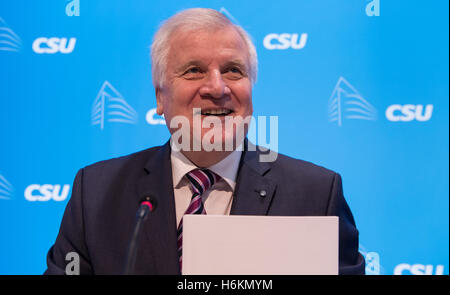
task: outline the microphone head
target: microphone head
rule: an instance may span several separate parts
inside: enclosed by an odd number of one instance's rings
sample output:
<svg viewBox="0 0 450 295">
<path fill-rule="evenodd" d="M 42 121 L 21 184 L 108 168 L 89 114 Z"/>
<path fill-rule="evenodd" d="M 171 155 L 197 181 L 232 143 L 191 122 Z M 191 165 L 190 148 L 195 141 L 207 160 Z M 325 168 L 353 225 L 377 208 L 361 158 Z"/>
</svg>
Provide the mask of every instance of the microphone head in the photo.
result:
<svg viewBox="0 0 450 295">
<path fill-rule="evenodd" d="M 149 196 L 148 196 L 141 200 L 140 205 L 148 206 L 150 212 L 154 211 L 156 208 L 156 204 L 157 204 L 155 199 Z"/>
</svg>

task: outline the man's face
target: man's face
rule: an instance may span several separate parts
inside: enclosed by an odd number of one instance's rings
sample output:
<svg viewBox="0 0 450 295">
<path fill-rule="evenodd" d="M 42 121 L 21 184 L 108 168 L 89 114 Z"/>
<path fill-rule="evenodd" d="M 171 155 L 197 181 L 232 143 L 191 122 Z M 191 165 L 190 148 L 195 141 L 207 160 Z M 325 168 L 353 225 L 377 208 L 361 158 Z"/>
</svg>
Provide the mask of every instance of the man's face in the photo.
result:
<svg viewBox="0 0 450 295">
<path fill-rule="evenodd" d="M 244 41 L 233 27 L 229 27 L 213 31 L 195 31 L 175 32 L 170 39 L 170 47 L 167 59 L 166 75 L 163 87 L 156 90 L 157 104 L 157 114 L 164 114 L 168 127 L 175 116 L 183 116 L 187 118 L 190 124 L 190 135 L 193 139 L 194 120 L 193 109 L 200 108 L 201 112 L 195 120 L 201 118 L 201 122 L 220 121 L 223 129 L 215 129 L 222 136 L 222 144 L 226 140 L 235 139 L 235 132 L 225 132 L 225 117 L 230 116 L 234 118 L 239 116 L 245 118 L 253 114 L 252 99 L 252 86 L 249 78 L 250 70 L 248 51 Z M 202 138 L 212 128 L 202 128 L 200 132 Z M 178 128 L 169 128 L 171 133 L 175 132 Z"/>
</svg>

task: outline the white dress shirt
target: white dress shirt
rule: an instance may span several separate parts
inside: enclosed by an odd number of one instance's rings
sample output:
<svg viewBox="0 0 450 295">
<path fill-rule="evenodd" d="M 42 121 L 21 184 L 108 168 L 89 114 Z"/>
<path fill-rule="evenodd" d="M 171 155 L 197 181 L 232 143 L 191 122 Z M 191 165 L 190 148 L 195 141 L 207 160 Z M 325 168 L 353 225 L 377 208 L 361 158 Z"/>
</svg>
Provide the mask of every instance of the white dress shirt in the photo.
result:
<svg viewBox="0 0 450 295">
<path fill-rule="evenodd" d="M 221 179 L 202 195 L 202 199 L 207 215 L 229 215 L 230 213 L 233 195 L 236 183 L 236 178 L 242 151 L 238 148 L 221 161 L 207 168 L 221 177 Z M 172 148 L 171 153 L 172 174 L 173 180 L 175 204 L 176 210 L 177 228 L 182 217 L 189 206 L 193 193 L 189 180 L 185 177 L 186 173 L 199 168 L 182 154 L 183 153 Z"/>
</svg>

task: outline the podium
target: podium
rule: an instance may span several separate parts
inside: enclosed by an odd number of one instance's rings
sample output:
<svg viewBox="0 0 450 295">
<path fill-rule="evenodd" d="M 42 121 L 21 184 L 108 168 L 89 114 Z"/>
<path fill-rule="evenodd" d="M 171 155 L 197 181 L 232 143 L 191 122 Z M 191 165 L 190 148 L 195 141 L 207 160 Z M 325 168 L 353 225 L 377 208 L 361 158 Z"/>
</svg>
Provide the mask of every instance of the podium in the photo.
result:
<svg viewBox="0 0 450 295">
<path fill-rule="evenodd" d="M 183 219 L 183 255 L 182 274 L 191 275 L 338 275 L 338 217 L 332 216 L 315 217 L 263 216 L 185 215 Z"/>
</svg>

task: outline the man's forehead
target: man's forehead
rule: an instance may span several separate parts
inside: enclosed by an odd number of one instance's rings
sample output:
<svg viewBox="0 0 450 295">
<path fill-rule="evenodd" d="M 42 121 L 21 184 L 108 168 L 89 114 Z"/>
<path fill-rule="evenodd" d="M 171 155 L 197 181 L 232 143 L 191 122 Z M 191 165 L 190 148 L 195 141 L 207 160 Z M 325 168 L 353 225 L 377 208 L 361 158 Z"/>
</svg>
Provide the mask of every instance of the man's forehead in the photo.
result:
<svg viewBox="0 0 450 295">
<path fill-rule="evenodd" d="M 177 39 L 183 39 L 185 38 L 189 40 L 196 41 L 207 39 L 226 38 L 234 37 L 237 42 L 244 41 L 237 30 L 233 26 L 229 25 L 227 26 L 219 26 L 196 28 L 186 28 L 182 27 L 177 29 L 172 32 L 169 38 L 170 41 Z"/>
<path fill-rule="evenodd" d="M 169 56 L 172 61 L 178 63 L 200 63 L 205 62 L 210 58 L 219 58 L 223 62 L 241 64 L 246 65 L 248 61 L 248 51 L 246 48 L 245 42 L 238 32 L 233 27 L 226 27 L 213 30 L 185 30 L 174 32 L 170 39 L 170 47 Z"/>
</svg>

